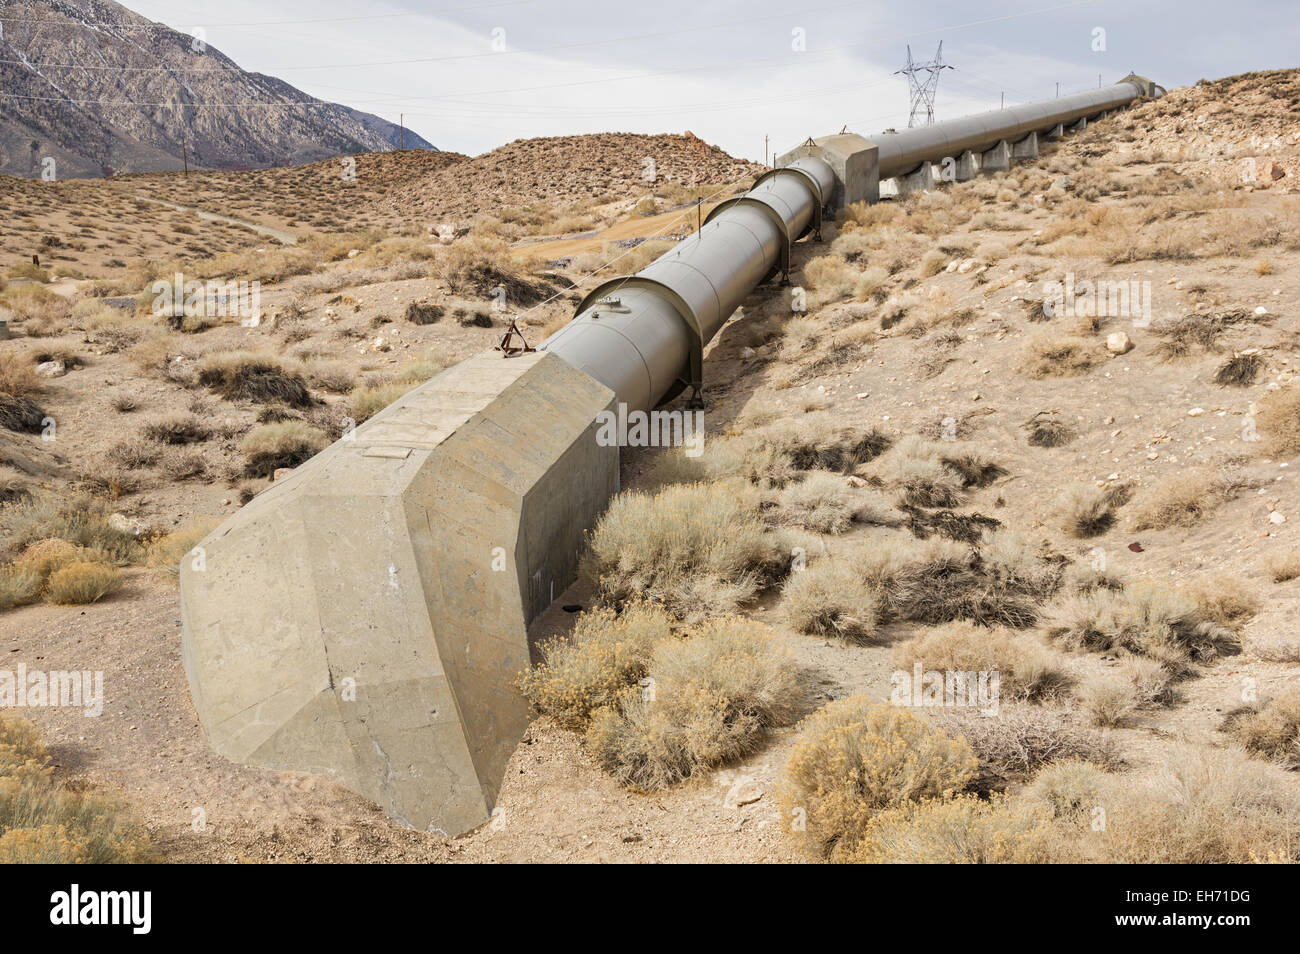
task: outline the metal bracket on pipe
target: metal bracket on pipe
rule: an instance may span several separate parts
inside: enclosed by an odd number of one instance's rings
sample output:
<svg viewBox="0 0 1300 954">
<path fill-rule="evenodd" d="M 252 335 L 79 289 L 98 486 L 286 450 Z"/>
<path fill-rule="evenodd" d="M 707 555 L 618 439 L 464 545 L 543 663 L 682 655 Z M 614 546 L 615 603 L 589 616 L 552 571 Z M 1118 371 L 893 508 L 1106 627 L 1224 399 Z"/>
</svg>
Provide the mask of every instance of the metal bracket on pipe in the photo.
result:
<svg viewBox="0 0 1300 954">
<path fill-rule="evenodd" d="M 698 394 L 702 386 L 704 335 L 701 323 L 693 308 L 675 291 L 665 283 L 637 274 L 607 280 L 597 286 L 584 297 L 575 310 L 575 316 L 580 315 L 616 290 L 624 288 L 646 288 L 668 301 L 686 324 L 691 334 L 689 366 L 690 380 L 679 380 L 678 385 L 662 398 L 661 403 L 668 401 L 689 385 Z"/>
</svg>

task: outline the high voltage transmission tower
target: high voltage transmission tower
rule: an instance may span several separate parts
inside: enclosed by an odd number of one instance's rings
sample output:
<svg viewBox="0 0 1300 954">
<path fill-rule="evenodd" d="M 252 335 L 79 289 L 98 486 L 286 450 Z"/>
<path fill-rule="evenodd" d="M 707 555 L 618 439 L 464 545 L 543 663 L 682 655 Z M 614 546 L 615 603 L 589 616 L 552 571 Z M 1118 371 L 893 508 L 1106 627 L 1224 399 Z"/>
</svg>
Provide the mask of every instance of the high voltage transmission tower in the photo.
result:
<svg viewBox="0 0 1300 954">
<path fill-rule="evenodd" d="M 942 62 L 942 41 L 940 41 L 935 58 L 929 62 L 914 62 L 908 44 L 906 66 L 895 73 L 907 75 L 909 83 L 911 100 L 908 128 L 916 126 L 918 116 L 924 111 L 924 125 L 934 124 L 934 103 L 940 74 L 943 69 L 954 69 Z"/>
</svg>

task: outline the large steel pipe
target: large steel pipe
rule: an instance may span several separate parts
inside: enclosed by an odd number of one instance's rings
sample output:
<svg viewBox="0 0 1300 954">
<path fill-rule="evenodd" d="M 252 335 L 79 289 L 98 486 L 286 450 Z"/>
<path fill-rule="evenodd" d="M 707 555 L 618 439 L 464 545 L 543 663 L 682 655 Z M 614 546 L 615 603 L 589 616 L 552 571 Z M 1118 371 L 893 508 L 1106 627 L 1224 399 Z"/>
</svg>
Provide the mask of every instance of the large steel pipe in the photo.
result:
<svg viewBox="0 0 1300 954">
<path fill-rule="evenodd" d="M 964 151 L 981 152 L 992 148 L 1003 140 L 1017 141 L 1033 133 L 1045 133 L 1060 125 L 1070 124 L 1128 104 L 1143 94 L 1142 86 L 1136 81 L 1124 81 L 1114 85 L 1044 101 L 1015 106 L 881 136 L 875 142 L 879 149 L 879 178 L 884 179 L 910 172 L 926 161 L 935 162 L 950 156 L 960 156 Z"/>
<path fill-rule="evenodd" d="M 836 184 L 831 168 L 818 158 L 805 158 L 785 168 L 765 173 L 750 193 L 719 205 L 696 233 L 634 275 L 611 279 L 594 288 L 582 301 L 573 320 L 539 346 L 609 387 L 630 410 L 647 410 L 677 395 L 685 388 L 701 385 L 702 350 L 755 286 L 780 266 L 788 267 L 789 244 L 815 229 L 824 203 Z"/>
</svg>

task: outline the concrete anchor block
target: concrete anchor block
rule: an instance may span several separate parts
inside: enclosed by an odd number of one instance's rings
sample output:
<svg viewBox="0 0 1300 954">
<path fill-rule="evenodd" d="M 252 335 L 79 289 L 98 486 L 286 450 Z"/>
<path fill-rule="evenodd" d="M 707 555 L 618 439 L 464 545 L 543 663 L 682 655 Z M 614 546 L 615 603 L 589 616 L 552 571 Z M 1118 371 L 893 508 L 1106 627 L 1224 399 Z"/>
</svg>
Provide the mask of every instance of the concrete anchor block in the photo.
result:
<svg viewBox="0 0 1300 954">
<path fill-rule="evenodd" d="M 978 155 L 968 149 L 957 159 L 955 171 L 956 181 L 961 182 L 969 181 L 975 178 L 980 170 L 980 159 Z"/>
<path fill-rule="evenodd" d="M 323 774 L 374 801 L 392 817 L 415 828 L 459 835 L 489 821 L 507 764 L 529 722 L 528 708 L 514 681 L 530 663 L 527 627 L 575 577 L 583 539 L 618 488 L 618 447 L 597 440 L 597 414 L 614 406 L 614 392 L 555 355 L 537 351 L 508 359 L 492 351 L 462 362 L 427 381 L 261 493 L 198 544 L 181 562 L 182 657 L 197 712 L 212 749 L 237 763 Z"/>
<path fill-rule="evenodd" d="M 989 172 L 1008 171 L 1010 167 L 1011 150 L 1007 140 L 1002 140 L 997 145 L 981 154 L 980 161 L 981 171 Z"/>
<path fill-rule="evenodd" d="M 1052 130 L 1045 134 L 1045 138 L 1051 141 L 1061 140 L 1064 136 L 1064 131 L 1063 124 L 1058 123 Z"/>
<path fill-rule="evenodd" d="M 1013 145 L 1012 150 L 1012 158 L 1019 159 L 1033 159 L 1039 156 L 1037 132 L 1031 132 L 1028 136 Z"/>
<path fill-rule="evenodd" d="M 1078 133 L 1083 131 L 1087 128 L 1088 122 L 1087 117 L 1081 117 L 1078 121 L 1071 126 L 1071 132 Z"/>
<path fill-rule="evenodd" d="M 900 196 L 919 191 L 934 190 L 939 179 L 936 173 L 934 164 L 928 161 L 923 163 L 913 172 L 887 180 L 881 184 L 880 192 L 881 196 Z"/>
</svg>

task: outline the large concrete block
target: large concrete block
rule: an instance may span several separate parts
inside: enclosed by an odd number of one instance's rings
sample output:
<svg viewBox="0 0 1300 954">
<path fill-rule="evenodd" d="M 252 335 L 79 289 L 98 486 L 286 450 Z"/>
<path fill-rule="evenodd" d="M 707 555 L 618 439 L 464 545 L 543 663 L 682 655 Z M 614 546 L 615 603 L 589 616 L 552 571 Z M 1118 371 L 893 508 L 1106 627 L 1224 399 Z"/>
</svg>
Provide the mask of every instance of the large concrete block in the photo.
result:
<svg viewBox="0 0 1300 954">
<path fill-rule="evenodd" d="M 1010 167 L 1011 150 L 1007 140 L 1002 140 L 997 145 L 981 154 L 980 163 L 981 172 L 1009 171 Z"/>
<path fill-rule="evenodd" d="M 811 156 L 824 160 L 834 171 L 837 185 L 835 195 L 825 197 L 827 204 L 836 209 L 861 201 L 873 203 L 879 200 L 878 147 L 864 137 L 849 132 L 811 140 L 777 157 L 774 165 L 779 168 L 786 166 L 798 159 Z"/>
<path fill-rule="evenodd" d="M 614 407 L 613 392 L 552 354 L 532 353 L 510 358 L 491 352 L 462 362 L 428 381 L 260 494 L 212 533 L 181 564 L 183 658 L 196 707 L 212 748 L 236 762 L 325 774 L 375 801 L 394 817 L 415 827 L 460 835 L 490 818 L 505 765 L 528 723 L 527 706 L 513 684 L 529 662 L 526 627 L 574 577 L 583 538 L 618 487 L 618 448 L 596 443 L 596 414 Z"/>
<path fill-rule="evenodd" d="M 1011 154 L 1013 159 L 1036 159 L 1039 155 L 1038 138 L 1036 132 L 1032 132 L 1023 139 L 1013 144 Z"/>
</svg>

